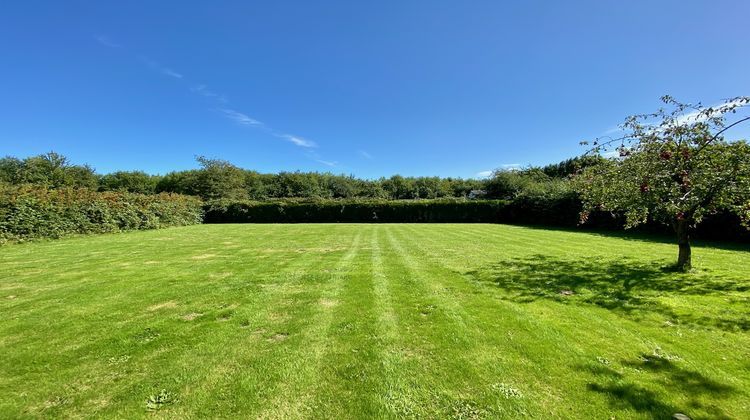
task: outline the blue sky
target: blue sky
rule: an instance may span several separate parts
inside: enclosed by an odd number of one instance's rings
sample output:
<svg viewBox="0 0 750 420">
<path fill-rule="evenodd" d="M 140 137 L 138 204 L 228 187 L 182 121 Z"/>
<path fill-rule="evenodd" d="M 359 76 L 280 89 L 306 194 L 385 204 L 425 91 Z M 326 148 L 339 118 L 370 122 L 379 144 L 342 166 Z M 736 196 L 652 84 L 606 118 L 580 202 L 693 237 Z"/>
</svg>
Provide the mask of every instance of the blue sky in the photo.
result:
<svg viewBox="0 0 750 420">
<path fill-rule="evenodd" d="M 4 3 L 0 19 L 0 153 L 21 157 L 56 150 L 78 163 L 90 163 L 100 172 L 139 168 L 152 173 L 195 167 L 194 155 L 222 158 L 258 171 L 313 170 L 376 177 L 394 174 L 474 177 L 481 172 L 505 166 L 556 162 L 583 152 L 578 141 L 604 134 L 628 115 L 657 109 L 659 96 L 668 93 L 682 100 L 712 103 L 731 96 L 750 94 L 747 22 L 750 1 L 403 1 L 218 1 L 214 2 L 156 1 L 29 1 Z M 733 131 L 733 136 L 749 136 L 747 127 Z"/>
</svg>

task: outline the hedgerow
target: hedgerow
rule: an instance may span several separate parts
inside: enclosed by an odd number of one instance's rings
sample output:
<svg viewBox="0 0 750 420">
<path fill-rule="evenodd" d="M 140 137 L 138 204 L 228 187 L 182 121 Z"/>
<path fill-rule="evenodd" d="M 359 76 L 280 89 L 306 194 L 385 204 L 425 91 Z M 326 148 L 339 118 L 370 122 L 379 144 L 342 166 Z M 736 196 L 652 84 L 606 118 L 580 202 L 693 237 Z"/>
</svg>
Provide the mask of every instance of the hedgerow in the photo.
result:
<svg viewBox="0 0 750 420">
<path fill-rule="evenodd" d="M 579 226 L 580 201 L 576 194 L 568 191 L 538 191 L 533 193 L 519 195 L 514 200 L 472 200 L 450 199 L 424 200 L 283 200 L 269 201 L 219 200 L 208 202 L 204 205 L 204 223 L 499 223 L 569 228 L 618 230 L 623 228 L 624 219 L 621 215 L 604 212 L 592 212 L 586 225 Z M 743 229 L 737 229 L 740 222 L 735 216 L 727 213 L 720 213 L 707 217 L 705 222 L 696 230 L 695 237 L 703 239 L 749 241 L 750 235 Z M 667 233 L 665 227 L 656 223 L 650 223 L 637 230 L 641 232 Z"/>
<path fill-rule="evenodd" d="M 460 223 L 472 223 L 476 222 L 493 223 L 504 219 L 503 215 L 509 202 L 501 200 L 397 200 L 331 200 L 309 201 L 236 201 L 220 200 L 205 204 L 205 223 L 279 223 L 364 222 L 439 223 L 455 222 Z"/>
<path fill-rule="evenodd" d="M 201 201 L 194 197 L 172 194 L 145 195 L 125 192 L 98 192 L 87 189 L 66 188 L 54 189 L 31 185 L 17 186 L 0 185 L 0 243 L 11 241 L 24 241 L 37 238 L 58 238 L 74 234 L 102 233 L 148 229 L 195 224 L 202 222 L 202 212 Z"/>
</svg>

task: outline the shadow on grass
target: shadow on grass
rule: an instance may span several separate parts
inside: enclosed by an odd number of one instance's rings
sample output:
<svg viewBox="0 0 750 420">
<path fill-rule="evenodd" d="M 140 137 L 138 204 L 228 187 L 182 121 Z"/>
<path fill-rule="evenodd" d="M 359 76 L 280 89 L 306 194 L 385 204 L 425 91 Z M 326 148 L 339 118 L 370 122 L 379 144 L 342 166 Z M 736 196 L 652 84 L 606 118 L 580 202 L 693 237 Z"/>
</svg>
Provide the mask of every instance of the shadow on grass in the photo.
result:
<svg viewBox="0 0 750 420">
<path fill-rule="evenodd" d="M 578 227 L 567 227 L 536 225 L 526 225 L 510 224 L 513 226 L 536 230 L 553 231 L 575 233 L 581 233 L 599 237 L 614 238 L 631 241 L 665 244 L 674 245 L 675 249 L 675 258 L 677 253 L 677 244 L 675 235 L 668 231 L 661 232 L 635 228 L 626 230 L 620 229 L 612 229 L 588 227 L 586 225 Z M 694 239 L 690 241 L 694 247 L 716 249 L 731 251 L 750 251 L 750 243 L 746 240 L 729 240 L 723 241 L 707 239 Z"/>
<path fill-rule="evenodd" d="M 731 331 L 750 331 L 750 317 L 746 314 L 714 314 L 704 311 L 677 312 L 661 300 L 659 296 L 706 296 L 731 292 L 750 292 L 750 285 L 740 284 L 734 279 L 730 279 L 704 272 L 676 273 L 668 268 L 656 265 L 645 265 L 626 258 L 619 262 L 588 260 L 568 260 L 542 255 L 533 255 L 526 258 L 501 261 L 465 274 L 481 281 L 493 282 L 507 293 L 505 299 L 517 302 L 526 303 L 543 299 L 574 304 L 591 304 L 637 319 L 651 313 L 660 314 L 672 323 L 691 324 Z"/>
<path fill-rule="evenodd" d="M 499 261 L 466 274 L 480 281 L 490 282 L 504 290 L 503 299 L 519 303 L 530 303 L 540 301 L 552 301 L 568 305 L 592 305 L 630 319 L 638 320 L 655 315 L 666 318 L 665 325 L 681 324 L 734 332 L 750 330 L 750 315 L 744 308 L 750 298 L 750 284 L 706 271 L 682 273 L 657 264 L 648 264 L 627 258 L 617 261 L 567 259 L 541 255 L 532 255 L 528 257 Z M 720 406 L 722 400 L 739 392 L 739 390 L 685 367 L 683 362 L 656 349 L 653 354 L 643 354 L 634 360 L 623 360 L 618 363 L 595 363 L 578 367 L 590 373 L 591 379 L 586 386 L 589 391 L 606 397 L 613 408 L 632 410 L 647 417 L 658 418 L 670 418 L 675 413 L 684 413 L 694 418 L 731 418 Z M 684 304 L 679 312 L 673 305 L 675 297 L 690 303 L 692 298 L 705 300 L 705 305 L 694 308 Z"/>
<path fill-rule="evenodd" d="M 737 392 L 736 388 L 720 383 L 697 372 L 689 370 L 663 356 L 643 354 L 635 361 L 622 361 L 623 370 L 619 371 L 607 365 L 582 366 L 595 377 L 587 386 L 590 391 L 605 395 L 613 407 L 620 409 L 631 409 L 641 413 L 647 413 L 656 418 L 670 418 L 675 413 L 680 412 L 695 418 L 731 418 L 717 404 L 723 399 Z M 637 372 L 642 381 L 647 379 L 649 383 L 659 384 L 671 395 L 681 395 L 687 397 L 684 406 L 675 406 L 662 400 L 658 393 L 628 379 L 627 372 Z M 709 401 L 707 405 L 700 400 Z"/>
</svg>

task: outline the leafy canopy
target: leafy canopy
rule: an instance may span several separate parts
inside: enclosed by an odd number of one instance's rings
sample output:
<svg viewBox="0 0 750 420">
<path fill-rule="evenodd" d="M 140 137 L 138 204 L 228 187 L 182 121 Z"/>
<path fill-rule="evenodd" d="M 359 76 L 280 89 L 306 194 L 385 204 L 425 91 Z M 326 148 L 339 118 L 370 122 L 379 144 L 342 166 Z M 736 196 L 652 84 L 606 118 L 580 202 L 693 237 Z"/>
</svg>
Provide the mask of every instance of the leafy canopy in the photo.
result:
<svg viewBox="0 0 750 420">
<path fill-rule="evenodd" d="M 704 216 L 720 209 L 733 211 L 743 217 L 746 223 L 750 218 L 750 145 L 744 141 L 727 142 L 722 135 L 730 128 L 749 119 L 750 117 L 736 117 L 729 123 L 727 117 L 735 114 L 750 102 L 750 97 L 738 97 L 727 100 L 721 105 L 709 107 L 680 103 L 668 95 L 661 99 L 669 109 L 663 108 L 654 113 L 631 116 L 621 125 L 622 137 L 595 140 L 590 153 L 597 154 L 617 153 L 615 157 L 585 169 L 575 180 L 584 205 L 581 217 L 584 222 L 592 210 L 600 210 L 625 213 L 627 228 L 645 223 L 649 218 L 672 225 L 683 220 L 693 226 L 701 221 Z"/>
</svg>

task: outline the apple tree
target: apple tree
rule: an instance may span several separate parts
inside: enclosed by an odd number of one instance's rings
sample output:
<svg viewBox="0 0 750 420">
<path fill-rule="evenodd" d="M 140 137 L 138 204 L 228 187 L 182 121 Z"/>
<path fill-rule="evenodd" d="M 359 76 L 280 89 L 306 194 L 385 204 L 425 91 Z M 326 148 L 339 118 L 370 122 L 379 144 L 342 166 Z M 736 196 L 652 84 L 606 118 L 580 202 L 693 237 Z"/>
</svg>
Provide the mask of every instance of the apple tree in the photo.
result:
<svg viewBox="0 0 750 420">
<path fill-rule="evenodd" d="M 599 138 L 588 144 L 593 147 L 588 153 L 611 156 L 600 164 L 586 168 L 574 179 L 583 203 L 581 221 L 585 222 L 591 211 L 606 211 L 624 214 L 626 229 L 653 220 L 670 225 L 675 231 L 679 250 L 676 268 L 682 270 L 691 269 L 690 231 L 707 215 L 720 210 L 733 211 L 741 217 L 747 228 L 750 221 L 750 146 L 745 140 L 729 141 L 724 138 L 728 130 L 750 118 L 741 114 L 742 107 L 750 103 L 750 97 L 731 98 L 716 106 L 707 106 L 682 103 L 669 96 L 663 96 L 664 107 L 653 113 L 629 116 L 620 127 L 622 135 L 615 138 Z"/>
</svg>

